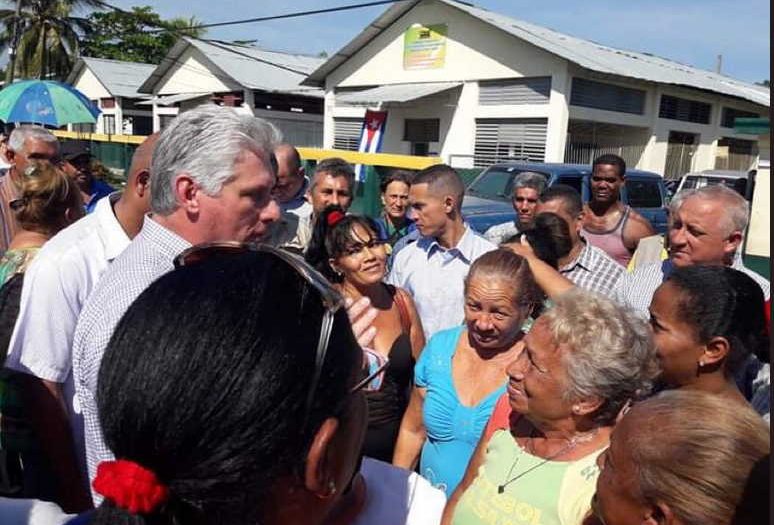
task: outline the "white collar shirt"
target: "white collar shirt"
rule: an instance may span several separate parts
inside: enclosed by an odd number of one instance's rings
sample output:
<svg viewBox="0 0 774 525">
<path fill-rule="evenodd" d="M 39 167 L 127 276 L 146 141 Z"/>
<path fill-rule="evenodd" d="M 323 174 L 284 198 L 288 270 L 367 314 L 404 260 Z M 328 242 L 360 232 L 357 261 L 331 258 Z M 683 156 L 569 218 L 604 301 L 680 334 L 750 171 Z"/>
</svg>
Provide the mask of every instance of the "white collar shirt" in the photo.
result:
<svg viewBox="0 0 774 525">
<path fill-rule="evenodd" d="M 172 270 L 174 257 L 190 246 L 189 242 L 161 225 L 150 216 L 146 216 L 142 229 L 127 248 L 109 267 L 86 302 L 81 312 L 76 329 L 73 346 L 73 373 L 77 397 L 83 412 L 89 479 L 93 480 L 99 462 L 112 459 L 112 454 L 104 442 L 99 423 L 96 401 L 97 379 L 102 357 L 118 322 L 134 300 L 157 278 Z M 96 504 L 100 499 L 93 493 Z"/>
<path fill-rule="evenodd" d="M 464 318 L 464 280 L 472 263 L 483 254 L 496 249 L 495 245 L 485 239 L 466 225 L 465 231 L 455 247 L 448 249 L 443 248 L 434 237 L 421 237 L 415 242 L 406 246 L 395 256 L 391 270 L 387 279 L 389 283 L 407 290 L 413 297 L 427 339 L 440 330 L 461 324 Z"/>
<path fill-rule="evenodd" d="M 18 316 L 11 339 L 5 367 L 38 377 L 43 380 L 62 384 L 78 459 L 85 477 L 85 455 L 83 441 L 83 422 L 80 408 L 76 400 L 72 375 L 72 345 L 76 324 L 83 304 L 110 263 L 129 245 L 130 241 L 113 212 L 113 205 L 120 196 L 120 192 L 98 201 L 94 212 L 59 232 L 43 246 L 25 273 Z"/>
<path fill-rule="evenodd" d="M 618 303 L 631 307 L 643 318 L 649 318 L 649 307 L 653 296 L 656 290 L 663 282 L 674 268 L 669 258 L 659 263 L 648 264 L 638 268 L 632 273 L 624 273 L 613 292 L 613 297 Z M 735 257 L 731 267 L 748 275 L 761 287 L 765 300 L 770 298 L 770 284 L 768 280 L 744 266 L 742 259 Z"/>
</svg>

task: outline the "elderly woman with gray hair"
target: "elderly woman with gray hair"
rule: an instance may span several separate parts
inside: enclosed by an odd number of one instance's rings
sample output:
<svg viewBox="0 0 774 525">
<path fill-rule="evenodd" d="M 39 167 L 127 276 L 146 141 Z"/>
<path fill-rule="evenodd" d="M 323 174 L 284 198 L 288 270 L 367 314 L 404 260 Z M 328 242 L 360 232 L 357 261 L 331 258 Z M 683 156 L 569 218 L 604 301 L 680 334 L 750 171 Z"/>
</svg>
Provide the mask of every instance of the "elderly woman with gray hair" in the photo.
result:
<svg viewBox="0 0 774 525">
<path fill-rule="evenodd" d="M 597 457 L 608 446 L 611 432 L 618 415 L 631 399 L 649 392 L 657 369 L 653 345 L 647 325 L 632 312 L 600 296 L 576 288 L 557 296 L 554 306 L 539 318 L 525 338 L 525 348 L 508 367 L 507 397 L 511 411 L 503 417 L 495 412 L 469 464 L 462 482 L 452 496 L 444 513 L 444 524 L 469 525 L 489 523 L 581 524 L 589 513 L 598 473 Z"/>
</svg>

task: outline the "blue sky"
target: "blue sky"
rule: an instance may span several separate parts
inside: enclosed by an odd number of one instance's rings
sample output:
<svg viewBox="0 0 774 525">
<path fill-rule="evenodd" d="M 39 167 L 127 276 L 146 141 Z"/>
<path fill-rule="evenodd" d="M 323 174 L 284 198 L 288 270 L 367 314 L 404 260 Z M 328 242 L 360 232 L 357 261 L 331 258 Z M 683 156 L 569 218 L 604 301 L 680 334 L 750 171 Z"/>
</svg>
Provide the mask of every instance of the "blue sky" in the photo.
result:
<svg viewBox="0 0 774 525">
<path fill-rule="evenodd" d="M 770 5 L 768 0 L 684 0 L 680 2 L 661 0 L 588 0 L 584 1 L 552 0 L 474 0 L 477 6 L 583 38 L 614 47 L 651 53 L 705 69 L 714 70 L 718 53 L 723 55 L 723 74 L 751 82 L 770 78 Z M 207 36 L 222 39 L 255 39 L 260 46 L 272 49 L 314 54 L 324 51 L 332 54 L 357 34 L 387 7 L 379 6 L 332 14 L 211 29 Z M 111 4 L 124 8 L 132 6 L 149 4 L 164 17 L 194 16 L 204 23 L 271 15 L 357 3 L 362 0 L 292 0 L 284 2 L 245 0 L 172 0 L 152 2 L 140 2 L 129 0 L 112 0 Z"/>
</svg>

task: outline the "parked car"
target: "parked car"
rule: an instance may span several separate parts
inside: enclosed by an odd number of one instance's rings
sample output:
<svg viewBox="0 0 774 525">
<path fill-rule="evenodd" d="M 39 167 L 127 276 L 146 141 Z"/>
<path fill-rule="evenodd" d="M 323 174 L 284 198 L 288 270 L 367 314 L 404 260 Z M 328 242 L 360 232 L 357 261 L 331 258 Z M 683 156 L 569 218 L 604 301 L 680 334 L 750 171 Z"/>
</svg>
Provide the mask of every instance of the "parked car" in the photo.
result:
<svg viewBox="0 0 774 525">
<path fill-rule="evenodd" d="M 538 163 L 508 162 L 494 165 L 483 171 L 467 188 L 462 208 L 463 216 L 473 229 L 481 233 L 485 232 L 491 226 L 515 219 L 516 215 L 511 202 L 513 180 L 515 176 L 524 171 L 532 171 L 545 175 L 548 186 L 558 183 L 569 185 L 579 191 L 585 203 L 590 197 L 590 188 L 589 181 L 592 169 L 589 165 L 555 163 Z M 632 207 L 649 220 L 658 233 L 666 232 L 667 216 L 666 204 L 667 194 L 663 178 L 655 173 L 641 170 L 631 169 L 626 171 L 626 182 L 621 192 L 621 200 Z"/>
<path fill-rule="evenodd" d="M 751 203 L 754 191 L 756 170 L 746 171 L 716 170 L 705 170 L 701 172 L 689 173 L 681 178 L 677 189 L 677 193 L 683 189 L 698 188 L 710 185 L 723 184 L 733 189 L 743 196 Z"/>
</svg>

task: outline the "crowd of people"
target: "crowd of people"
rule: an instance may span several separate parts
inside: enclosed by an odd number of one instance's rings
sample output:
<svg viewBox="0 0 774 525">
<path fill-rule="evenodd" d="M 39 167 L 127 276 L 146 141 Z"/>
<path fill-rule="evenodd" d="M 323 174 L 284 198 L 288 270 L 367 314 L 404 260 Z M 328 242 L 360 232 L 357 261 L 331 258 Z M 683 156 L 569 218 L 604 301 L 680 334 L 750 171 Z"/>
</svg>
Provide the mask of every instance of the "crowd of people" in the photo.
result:
<svg viewBox="0 0 774 525">
<path fill-rule="evenodd" d="M 0 522 L 10 524 L 353 524 L 733 525 L 763 522 L 769 514 L 769 281 L 744 267 L 739 251 L 750 215 L 747 200 L 724 186 L 685 190 L 670 201 L 669 228 L 655 254 L 641 252 L 639 242 L 656 234 L 646 219 L 619 201 L 627 170 L 621 158 L 605 154 L 594 161 L 587 204 L 573 187 L 547 184 L 541 173 L 521 172 L 512 180 L 515 219 L 478 234 L 461 213 L 466 189 L 456 169 L 440 163 L 417 172 L 391 170 L 380 182 L 383 212 L 375 218 L 349 213 L 356 182 L 352 165 L 335 156 L 309 166 L 270 122 L 223 107 L 206 105 L 181 113 L 163 132 L 149 136 L 135 151 L 123 189 L 114 192 L 91 173 L 89 152 L 60 143 L 42 127 L 17 126 L 2 151 L 9 166 L 0 177 L 0 336 L 4 366 L 0 375 Z"/>
</svg>

